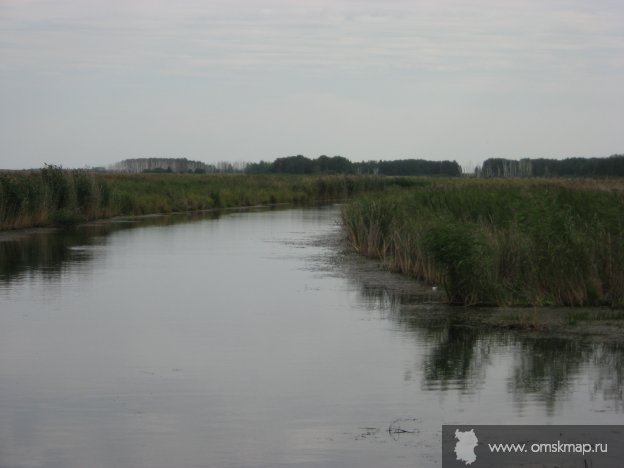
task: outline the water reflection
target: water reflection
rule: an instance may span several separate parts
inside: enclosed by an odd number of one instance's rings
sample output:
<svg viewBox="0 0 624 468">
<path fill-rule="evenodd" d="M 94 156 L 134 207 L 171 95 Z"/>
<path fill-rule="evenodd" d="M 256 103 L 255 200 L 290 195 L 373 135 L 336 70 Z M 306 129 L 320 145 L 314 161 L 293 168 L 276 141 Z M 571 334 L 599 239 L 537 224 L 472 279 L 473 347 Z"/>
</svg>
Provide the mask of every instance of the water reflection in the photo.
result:
<svg viewBox="0 0 624 468">
<path fill-rule="evenodd" d="M 360 301 L 368 310 L 379 312 L 419 343 L 424 356 L 418 361 L 421 368 L 408 373 L 408 379 L 415 375 L 422 375 L 422 388 L 428 391 L 457 390 L 466 394 L 474 393 L 485 385 L 487 374 L 496 356 L 509 356 L 509 365 L 506 386 L 520 412 L 530 400 L 542 401 L 549 414 L 554 414 L 557 403 L 574 390 L 582 376 L 591 371 L 591 397 L 612 401 L 618 411 L 624 407 L 624 344 L 617 342 L 603 343 L 595 340 L 581 340 L 563 336 L 550 336 L 474 325 L 467 318 L 472 314 L 496 312 L 444 306 L 441 302 L 440 292 L 409 279 L 379 270 L 374 262 L 363 261 L 351 257 L 340 265 L 342 272 L 358 290 Z M 4 233 L 0 241 L 0 286 L 8 290 L 12 283 L 33 275 L 40 275 L 44 282 L 58 278 L 67 267 L 87 267 L 101 254 L 111 234 L 128 229 L 158 227 L 218 218 L 222 213 L 210 212 L 153 217 L 88 224 L 69 231 L 45 230 L 17 233 Z M 323 223 L 323 210 L 318 210 L 318 223 Z"/>
<path fill-rule="evenodd" d="M 389 273 L 377 272 L 370 267 L 362 274 L 362 265 L 346 267 L 348 277 L 356 284 L 362 302 L 372 310 L 381 311 L 385 317 L 396 323 L 399 329 L 413 336 L 416 341 L 423 344 L 421 349 L 424 353 L 420 369 L 409 375 L 422 375 L 422 388 L 429 391 L 443 391 L 454 389 L 466 394 L 474 393 L 484 386 L 488 372 L 500 372 L 493 361 L 495 357 L 507 357 L 509 367 L 505 376 L 507 391 L 512 395 L 517 411 L 521 413 L 530 401 L 540 401 L 549 415 L 555 415 L 558 404 L 589 382 L 592 399 L 599 398 L 612 403 L 610 410 L 621 411 L 624 407 L 624 344 L 618 341 L 604 342 L 597 338 L 584 338 L 536 332 L 511 330 L 487 326 L 477 326 L 470 318 L 470 314 L 497 314 L 496 310 L 467 309 L 442 305 L 430 288 L 410 282 Z"/>
<path fill-rule="evenodd" d="M 601 345 L 574 340 L 555 337 L 551 338 L 525 338 L 515 343 L 518 353 L 512 375 L 509 381 L 509 389 L 516 397 L 516 402 L 522 402 L 526 394 L 538 396 L 540 400 L 544 401 L 549 412 L 553 412 L 558 398 L 564 397 L 566 393 L 572 389 L 576 377 L 584 366 L 592 362 L 602 349 Z"/>
<path fill-rule="evenodd" d="M 336 208 L 233 215 L 205 223 L 206 215 L 150 218 L 132 222 L 85 226 L 74 232 L 38 232 L 17 238 L 14 233 L 0 241 L 0 467 L 35 466 L 43 467 L 124 466 L 159 468 L 195 466 L 266 467 L 309 466 L 321 467 L 440 466 L 439 430 L 441 423 L 617 423 L 621 419 L 623 352 L 620 345 L 477 326 L 468 317 L 488 312 L 445 307 L 434 289 L 380 270 L 376 264 L 341 252 Z M 387 430 L 396 421 L 415 429 L 395 439 Z"/>
<path fill-rule="evenodd" d="M 163 216 L 153 216 L 130 219 L 118 219 L 82 225 L 72 229 L 62 230 L 48 228 L 25 231 L 0 233 L 0 285 L 6 286 L 25 277 L 39 274 L 45 280 L 51 280 L 59 276 L 68 265 L 77 265 L 92 262 L 100 252 L 98 248 L 106 244 L 108 236 L 116 232 L 135 228 L 160 227 L 209 219 L 220 218 L 221 212 L 206 212 L 204 213 L 187 213 Z"/>
<path fill-rule="evenodd" d="M 491 348 L 487 342 L 481 339 L 479 332 L 473 329 L 467 329 L 451 325 L 442 330 L 425 361 L 424 368 L 424 376 L 425 388 L 430 390 L 437 389 L 446 390 L 451 387 L 467 392 L 484 381 L 485 377 L 485 368 L 489 364 Z"/>
</svg>

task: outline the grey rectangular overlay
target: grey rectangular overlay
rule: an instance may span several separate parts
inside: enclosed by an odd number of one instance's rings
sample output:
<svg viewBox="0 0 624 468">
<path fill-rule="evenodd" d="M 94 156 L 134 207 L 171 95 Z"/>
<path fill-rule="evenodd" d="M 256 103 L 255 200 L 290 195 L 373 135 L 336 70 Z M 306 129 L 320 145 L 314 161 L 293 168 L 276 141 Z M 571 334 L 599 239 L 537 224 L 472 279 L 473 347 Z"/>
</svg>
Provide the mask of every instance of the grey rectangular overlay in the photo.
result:
<svg viewBox="0 0 624 468">
<path fill-rule="evenodd" d="M 442 425 L 442 468 L 464 467 L 477 468 L 509 468 L 513 467 L 568 468 L 620 468 L 624 466 L 624 425 L 568 425 L 564 426 L 548 425 Z"/>
</svg>

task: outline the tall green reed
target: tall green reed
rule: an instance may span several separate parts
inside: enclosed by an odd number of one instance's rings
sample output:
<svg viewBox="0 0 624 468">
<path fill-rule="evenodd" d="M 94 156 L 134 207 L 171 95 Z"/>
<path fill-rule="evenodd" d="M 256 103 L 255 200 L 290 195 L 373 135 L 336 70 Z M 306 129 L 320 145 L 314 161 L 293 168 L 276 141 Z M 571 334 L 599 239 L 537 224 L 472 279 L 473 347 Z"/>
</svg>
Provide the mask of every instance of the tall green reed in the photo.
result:
<svg viewBox="0 0 624 468">
<path fill-rule="evenodd" d="M 347 236 L 356 249 L 366 255 L 380 258 L 391 268 L 445 288 L 449 302 L 463 304 L 581 305 L 600 304 L 619 306 L 624 305 L 624 192 L 620 190 L 606 190 L 582 184 L 542 181 L 437 181 L 405 190 L 390 190 L 380 197 L 358 197 L 344 208 L 342 219 Z"/>
</svg>

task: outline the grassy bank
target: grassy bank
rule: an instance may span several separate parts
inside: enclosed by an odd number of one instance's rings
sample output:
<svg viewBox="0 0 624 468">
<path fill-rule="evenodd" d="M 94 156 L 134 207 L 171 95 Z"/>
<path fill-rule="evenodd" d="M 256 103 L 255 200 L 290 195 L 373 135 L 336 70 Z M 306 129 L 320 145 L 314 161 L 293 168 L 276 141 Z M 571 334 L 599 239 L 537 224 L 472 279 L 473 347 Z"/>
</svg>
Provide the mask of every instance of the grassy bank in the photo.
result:
<svg viewBox="0 0 624 468">
<path fill-rule="evenodd" d="M 356 197 L 343 211 L 343 225 L 353 246 L 364 255 L 380 258 L 392 269 L 443 287 L 449 302 L 458 304 L 519 305 L 624 305 L 624 181 L 552 180 L 422 180 L 420 185 L 405 189 L 390 189 L 381 196 Z"/>
<path fill-rule="evenodd" d="M 263 204 L 290 203 L 302 204 L 349 197 L 353 194 L 380 190 L 395 183 L 405 183 L 403 179 L 372 177 L 338 176 L 297 176 L 225 174 L 127 174 L 95 173 L 82 170 L 65 170 L 50 166 L 38 171 L 0 171 L 0 229 L 14 229 L 50 225 L 68 225 L 83 221 L 121 215 L 135 215 L 252 206 Z"/>
</svg>

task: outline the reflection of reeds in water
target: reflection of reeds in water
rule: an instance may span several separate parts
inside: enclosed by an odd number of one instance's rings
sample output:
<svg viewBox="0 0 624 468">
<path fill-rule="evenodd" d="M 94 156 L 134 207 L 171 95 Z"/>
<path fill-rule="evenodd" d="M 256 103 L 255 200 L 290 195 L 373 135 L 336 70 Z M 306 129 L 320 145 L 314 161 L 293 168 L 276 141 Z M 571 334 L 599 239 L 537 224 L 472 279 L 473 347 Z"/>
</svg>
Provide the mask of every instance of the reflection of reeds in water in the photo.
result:
<svg viewBox="0 0 624 468">
<path fill-rule="evenodd" d="M 361 254 L 381 259 L 392 269 L 444 287 L 449 302 L 461 304 L 520 305 L 624 305 L 624 193 L 620 190 L 611 190 L 571 181 L 530 181 L 452 180 L 431 180 L 407 189 L 392 189 L 380 196 L 362 196 L 352 201 L 343 210 L 343 226 L 352 245 Z"/>
<path fill-rule="evenodd" d="M 57 276 L 68 263 L 86 263 L 93 260 L 94 250 L 89 248 L 74 249 L 74 247 L 92 246 L 105 241 L 106 237 L 114 232 L 136 227 L 159 226 L 169 225 L 181 222 L 185 223 L 202 220 L 218 218 L 221 212 L 209 213 L 187 213 L 179 215 L 137 218 L 132 221 L 102 222 L 88 224 L 72 229 L 62 230 L 46 229 L 39 232 L 22 233 L 18 234 L 6 233 L 5 238 L 0 241 L 0 283 L 8 283 L 17 279 L 24 274 L 37 273 L 50 278 Z"/>
<path fill-rule="evenodd" d="M 416 306 L 406 306 L 394 315 L 406 330 L 410 330 L 420 342 L 427 344 L 423 364 L 423 387 L 428 390 L 456 389 L 466 393 L 472 393 L 482 386 L 486 380 L 488 369 L 497 355 L 514 355 L 507 379 L 508 391 L 513 394 L 518 410 L 522 409 L 527 398 L 542 401 L 548 414 L 554 414 L 558 402 L 566 399 L 569 393 L 578 390 L 576 384 L 585 372 L 593 382 L 592 395 L 611 403 L 614 410 L 622 409 L 624 402 L 624 346 L 619 342 L 608 343 L 535 333 L 531 334 L 478 326 L 464 321 L 456 310 L 438 310 L 431 313 Z"/>
<path fill-rule="evenodd" d="M 45 279 L 52 279 L 58 277 L 67 265 L 80 263 L 85 264 L 92 261 L 95 250 L 89 247 L 101 241 L 103 237 L 116 230 L 130 227 L 125 223 L 114 224 L 104 224 L 93 226 L 85 226 L 79 229 L 57 231 L 53 230 L 45 230 L 6 238 L 0 242 L 0 283 L 10 283 L 24 276 L 36 273 Z"/>
<path fill-rule="evenodd" d="M 523 394 L 529 394 L 539 396 L 552 411 L 556 399 L 569 388 L 574 378 L 578 373 L 582 364 L 590 362 L 597 351 L 596 347 L 580 341 L 553 337 L 549 340 L 541 339 L 525 339 L 519 343 L 520 352 L 516 355 L 517 363 L 508 385 L 511 391 L 519 396 L 519 404 L 521 404 Z"/>
<path fill-rule="evenodd" d="M 502 321 L 524 323 L 526 319 L 523 314 L 530 316 L 536 310 L 477 308 L 458 308 L 427 300 L 427 294 L 419 295 L 424 288 L 409 284 L 386 272 L 374 270 L 369 263 L 354 262 L 347 269 L 348 277 L 357 285 L 362 303 L 371 310 L 396 323 L 401 331 L 412 335 L 419 345 L 421 371 L 407 375 L 422 374 L 422 388 L 427 391 L 454 390 L 467 394 L 475 393 L 488 382 L 488 372 L 498 356 L 507 356 L 511 366 L 504 376 L 498 375 L 506 380 L 509 393 L 513 394 L 517 411 L 522 411 L 527 400 L 540 401 L 548 414 L 554 414 L 558 404 L 579 388 L 576 384 L 585 373 L 594 384 L 590 390 L 593 397 L 604 400 L 614 412 L 624 408 L 624 345 L 616 340 L 605 344 L 602 338 L 566 336 L 552 332 L 516 330 L 491 326 Z M 595 324 L 600 321 L 622 320 L 622 311 L 588 309 L 561 309 L 555 320 L 566 321 L 571 311 L 575 320 L 587 320 Z M 483 315 L 475 320 L 475 314 Z"/>
<path fill-rule="evenodd" d="M 42 234 L 30 236 L 26 239 L 17 239 L 0 242 L 0 281 L 9 281 L 27 272 L 38 271 L 44 271 L 52 274 L 60 269 L 63 263 L 69 258 L 70 253 L 68 246 L 72 244 L 68 239 L 59 236 Z"/>
<path fill-rule="evenodd" d="M 426 303 L 437 302 L 438 296 L 428 292 L 412 292 L 400 291 L 382 287 L 363 287 L 361 292 L 363 297 L 367 302 L 367 308 L 376 310 L 387 311 L 391 314 L 399 310 L 402 305 L 417 303 Z"/>
<path fill-rule="evenodd" d="M 624 343 L 601 345 L 599 353 L 592 357 L 597 366 L 598 371 L 595 377 L 594 384 L 591 390 L 593 396 L 602 393 L 603 399 L 614 402 L 614 409 L 620 412 L 624 411 Z"/>
<path fill-rule="evenodd" d="M 509 391 L 515 394 L 518 406 L 522 408 L 527 395 L 544 402 L 548 411 L 554 413 L 555 405 L 570 389 L 574 388 L 575 380 L 581 373 L 594 371 L 588 376 L 594 380 L 590 392 L 593 398 L 601 397 L 605 400 L 613 403 L 613 410 L 622 410 L 624 402 L 624 346 L 620 343 L 602 343 L 562 338 L 526 337 L 518 342 L 519 350 L 512 376 L 508 384 Z"/>
</svg>

